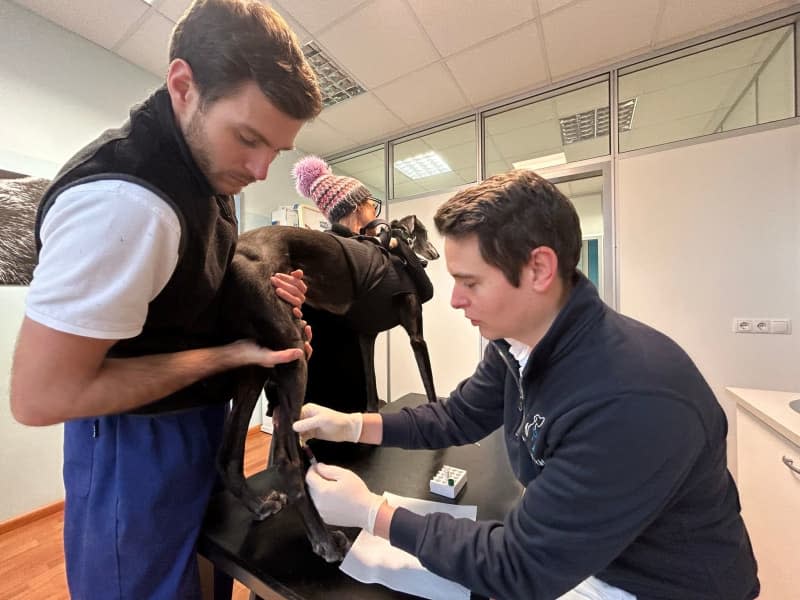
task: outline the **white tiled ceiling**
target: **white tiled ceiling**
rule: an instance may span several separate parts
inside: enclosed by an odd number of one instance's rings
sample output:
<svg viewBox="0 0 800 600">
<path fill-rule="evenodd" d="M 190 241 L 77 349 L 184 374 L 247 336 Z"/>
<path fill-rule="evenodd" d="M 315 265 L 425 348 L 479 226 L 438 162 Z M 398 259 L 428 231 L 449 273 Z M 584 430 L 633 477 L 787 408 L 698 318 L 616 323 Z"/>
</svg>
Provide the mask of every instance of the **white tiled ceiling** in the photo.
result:
<svg viewBox="0 0 800 600">
<path fill-rule="evenodd" d="M 512 95 L 513 93 L 543 85 L 549 81 L 544 60 L 538 28 L 535 23 L 527 23 L 493 39 L 448 58 L 446 62 L 474 107 Z"/>
<path fill-rule="evenodd" d="M 545 86 L 584 72 L 766 14 L 800 5 L 798 0 L 275 0 L 271 3 L 295 29 L 302 43 L 313 39 L 366 89 L 368 93 L 325 109 L 315 122 L 304 128 L 297 141 L 301 149 L 325 155 L 383 140 L 405 129 L 471 111 L 486 104 Z M 191 0 L 154 0 L 152 6 L 143 0 L 13 0 L 19 4 L 117 54 L 162 78 L 166 71 L 169 32 Z"/>
<path fill-rule="evenodd" d="M 649 50 L 663 0 L 637 0 L 633 2 L 624 2 L 593 0 L 581 0 L 542 17 L 546 48 L 552 77 L 558 80 L 630 55 L 644 52 Z"/>
<path fill-rule="evenodd" d="M 447 56 L 514 28 L 521 23 L 532 20 L 534 16 L 533 8 L 534 3 L 529 0 L 462 0 L 456 3 L 452 2 L 424 0 L 407 0 L 442 57 Z"/>
<path fill-rule="evenodd" d="M 169 38 L 175 23 L 159 12 L 153 11 L 148 13 L 139 26 L 126 38 L 116 48 L 117 53 L 124 58 L 145 67 L 149 71 L 162 76 L 166 75 L 168 64 L 168 47 L 164 44 L 164 40 Z"/>
<path fill-rule="evenodd" d="M 319 42 L 335 59 L 369 89 L 395 79 L 400 76 L 428 65 L 440 57 L 406 0 L 375 0 L 366 4 L 347 18 L 339 22 L 319 35 Z"/>
<path fill-rule="evenodd" d="M 169 18 L 173 21 L 177 21 L 183 13 L 187 7 L 191 4 L 191 0 L 163 0 L 155 4 L 158 11 Z"/>
<path fill-rule="evenodd" d="M 466 110 L 470 105 L 457 83 L 450 70 L 440 63 L 436 63 L 417 71 L 413 72 L 376 89 L 374 93 L 391 112 L 395 113 L 406 125 L 414 125 L 434 121 L 440 117 L 451 114 L 455 111 Z M 423 88 L 428 93 L 423 95 L 418 92 Z"/>
</svg>

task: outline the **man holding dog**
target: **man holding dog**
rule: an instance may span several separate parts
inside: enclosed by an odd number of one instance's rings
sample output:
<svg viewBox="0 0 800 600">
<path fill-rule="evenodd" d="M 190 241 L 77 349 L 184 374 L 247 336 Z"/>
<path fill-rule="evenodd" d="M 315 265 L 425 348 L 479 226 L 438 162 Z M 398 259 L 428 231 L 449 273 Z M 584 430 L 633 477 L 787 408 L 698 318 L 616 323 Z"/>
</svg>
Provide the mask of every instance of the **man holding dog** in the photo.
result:
<svg viewBox="0 0 800 600">
<path fill-rule="evenodd" d="M 231 390 L 224 372 L 245 365 L 272 366 L 302 357 L 302 349 L 270 350 L 244 340 L 222 346 L 217 325 L 220 287 L 233 255 L 238 229 L 232 197 L 249 183 L 266 178 L 269 165 L 281 150 L 292 148 L 300 127 L 322 110 L 318 85 L 293 33 L 278 14 L 256 0 L 196 0 L 176 26 L 170 43 L 170 63 L 164 86 L 131 111 L 129 120 L 119 129 L 106 132 L 67 162 L 42 199 L 35 228 L 40 255 L 14 357 L 11 387 L 12 414 L 22 423 L 38 426 L 64 422 L 65 550 L 69 588 L 72 598 L 200 598 L 195 543 L 216 475 L 215 460 Z M 272 278 L 279 296 L 299 310 L 306 291 L 299 272 Z M 149 414 L 165 403 L 202 407 L 164 414 Z"/>
<path fill-rule="evenodd" d="M 324 519 L 333 525 L 361 527 L 419 558 L 425 567 L 478 593 L 496 598 L 641 600 L 660 598 L 748 600 L 759 594 L 756 564 L 739 510 L 738 493 L 726 465 L 726 419 L 710 388 L 685 352 L 663 334 L 611 310 L 601 300 L 594 286 L 576 269 L 582 242 L 578 215 L 570 201 L 551 184 L 528 170 L 495 176 L 457 194 L 438 209 L 434 222 L 444 237 L 447 267 L 455 281 L 451 301 L 491 342 L 474 374 L 459 385 L 446 402 L 427 404 L 393 414 L 346 414 L 308 404 L 294 427 L 303 437 L 429 449 L 473 443 L 503 426 L 510 464 L 526 490 L 503 522 L 475 522 L 438 514 L 423 516 L 391 506 L 348 469 L 321 464 L 309 470 L 306 478 L 312 498 Z"/>
</svg>

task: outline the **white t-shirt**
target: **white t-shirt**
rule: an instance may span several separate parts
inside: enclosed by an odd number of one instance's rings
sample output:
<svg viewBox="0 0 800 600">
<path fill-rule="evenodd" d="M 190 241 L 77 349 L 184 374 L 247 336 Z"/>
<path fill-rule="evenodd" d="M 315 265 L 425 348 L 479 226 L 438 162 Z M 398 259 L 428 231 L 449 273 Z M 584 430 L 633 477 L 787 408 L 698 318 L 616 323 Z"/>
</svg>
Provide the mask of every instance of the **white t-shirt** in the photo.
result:
<svg viewBox="0 0 800 600">
<path fill-rule="evenodd" d="M 518 340 L 511 338 L 505 338 L 509 345 L 509 351 L 516 360 L 518 361 L 520 376 L 522 376 L 525 367 L 532 351 L 532 347 Z"/>
<path fill-rule="evenodd" d="M 72 187 L 61 193 L 47 214 L 40 231 L 43 246 L 26 301 L 26 314 L 30 319 L 58 331 L 100 339 L 122 339 L 134 337 L 141 332 L 145 321 L 149 302 L 157 296 L 169 280 L 177 265 L 181 233 L 178 216 L 170 205 L 151 190 L 130 182 L 118 180 L 100 180 Z"/>
</svg>

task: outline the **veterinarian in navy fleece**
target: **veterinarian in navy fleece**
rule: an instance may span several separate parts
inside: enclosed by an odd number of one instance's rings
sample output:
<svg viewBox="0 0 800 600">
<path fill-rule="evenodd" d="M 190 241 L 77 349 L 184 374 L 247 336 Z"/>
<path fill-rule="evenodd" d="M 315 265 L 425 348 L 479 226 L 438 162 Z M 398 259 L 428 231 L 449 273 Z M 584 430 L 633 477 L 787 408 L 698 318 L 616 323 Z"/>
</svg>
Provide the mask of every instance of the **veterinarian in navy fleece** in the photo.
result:
<svg viewBox="0 0 800 600">
<path fill-rule="evenodd" d="M 684 351 L 663 334 L 611 310 L 600 299 L 594 286 L 574 268 L 581 235 L 570 203 L 553 186 L 529 172 L 511 172 L 459 193 L 439 210 L 436 221 L 445 236 L 448 267 L 456 282 L 452 300 L 492 341 L 473 376 L 461 383 L 447 401 L 384 415 L 341 415 L 311 407 L 294 428 L 322 438 L 351 439 L 407 448 L 438 448 L 475 442 L 503 426 L 510 463 L 526 491 L 503 522 L 475 522 L 438 514 L 422 516 L 389 507 L 348 470 L 325 465 L 307 476 L 312 495 L 323 517 L 342 525 L 361 524 L 419 558 L 428 569 L 489 597 L 509 599 L 604 598 L 746 600 L 758 595 L 755 561 L 739 510 L 737 490 L 726 466 L 726 419 L 710 388 Z M 481 226 L 474 227 L 476 213 L 485 216 L 486 227 L 500 239 L 509 239 L 508 231 L 498 231 L 504 215 L 514 214 L 534 234 L 527 239 L 513 238 L 522 247 L 524 266 L 518 271 L 506 257 L 479 249 Z M 548 301 L 548 261 L 566 284 Z M 519 273 L 517 288 L 509 273 Z"/>
<path fill-rule="evenodd" d="M 272 366 L 300 358 L 301 350 L 273 351 L 245 341 L 222 345 L 225 333 L 218 331 L 219 291 L 232 258 L 238 229 L 232 196 L 253 180 L 265 178 L 270 164 L 280 150 L 290 148 L 302 124 L 322 109 L 317 84 L 296 40 L 278 15 L 255 0 L 213 0 L 193 5 L 178 23 L 172 37 L 166 85 L 133 110 L 123 127 L 104 133 L 67 163 L 41 201 L 36 228 L 40 251 L 14 360 L 11 390 L 12 411 L 19 421 L 33 426 L 64 422 L 65 554 L 71 598 L 200 599 L 195 543 L 216 475 L 215 460 L 230 390 L 220 372 L 246 365 Z M 304 302 L 305 285 L 287 273 L 273 279 L 278 295 L 298 307 Z M 176 409 L 185 409 L 167 414 L 137 415 Z"/>
</svg>

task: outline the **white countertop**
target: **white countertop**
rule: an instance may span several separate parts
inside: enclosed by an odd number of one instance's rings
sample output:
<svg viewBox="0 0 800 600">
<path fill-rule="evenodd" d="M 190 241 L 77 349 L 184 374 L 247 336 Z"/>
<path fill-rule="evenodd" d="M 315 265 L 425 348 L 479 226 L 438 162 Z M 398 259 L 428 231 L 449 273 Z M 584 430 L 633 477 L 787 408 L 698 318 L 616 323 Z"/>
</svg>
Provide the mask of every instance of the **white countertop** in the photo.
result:
<svg viewBox="0 0 800 600">
<path fill-rule="evenodd" d="M 785 392 L 731 387 L 726 387 L 727 391 L 731 393 L 735 398 L 738 406 L 747 411 L 800 448 L 800 413 L 794 411 L 789 405 L 790 401 L 800 398 L 800 392 Z"/>
</svg>

